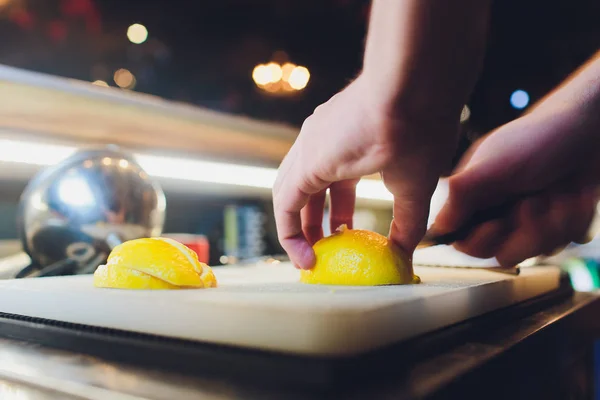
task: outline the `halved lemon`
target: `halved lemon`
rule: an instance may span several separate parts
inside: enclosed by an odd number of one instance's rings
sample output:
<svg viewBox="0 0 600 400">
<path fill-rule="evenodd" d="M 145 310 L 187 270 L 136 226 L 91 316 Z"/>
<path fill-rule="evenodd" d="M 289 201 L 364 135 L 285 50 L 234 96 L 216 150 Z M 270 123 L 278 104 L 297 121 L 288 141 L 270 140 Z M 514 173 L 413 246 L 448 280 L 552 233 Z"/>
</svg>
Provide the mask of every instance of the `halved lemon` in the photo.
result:
<svg viewBox="0 0 600 400">
<path fill-rule="evenodd" d="M 420 282 L 420 278 L 413 273 L 412 263 L 406 255 L 386 237 L 377 233 L 366 230 L 352 230 L 343 225 L 334 233 L 330 236 L 320 240 L 313 246 L 316 256 L 316 264 L 312 269 L 301 271 L 301 282 L 311 284 L 346 285 L 366 286 L 407 284 Z"/>
<path fill-rule="evenodd" d="M 171 289 L 216 287 L 217 282 L 211 267 L 199 261 L 196 253 L 184 245 L 174 240 L 165 238 L 144 238 L 127 241 L 114 248 L 108 258 L 106 265 L 100 265 L 94 274 L 94 283 L 95 287 L 130 289 Z"/>
</svg>

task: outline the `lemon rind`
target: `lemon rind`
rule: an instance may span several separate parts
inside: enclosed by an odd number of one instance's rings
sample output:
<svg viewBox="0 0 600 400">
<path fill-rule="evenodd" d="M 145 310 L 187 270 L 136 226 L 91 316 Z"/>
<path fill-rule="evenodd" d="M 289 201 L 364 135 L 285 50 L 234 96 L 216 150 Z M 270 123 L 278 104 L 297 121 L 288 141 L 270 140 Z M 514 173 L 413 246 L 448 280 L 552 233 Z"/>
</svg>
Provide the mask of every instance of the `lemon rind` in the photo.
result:
<svg viewBox="0 0 600 400">
<path fill-rule="evenodd" d="M 94 286 L 109 288 L 136 289 L 127 286 L 127 284 L 121 284 L 128 279 L 113 279 L 112 283 L 107 275 L 115 268 L 123 270 L 120 272 L 126 274 L 141 274 L 152 279 L 153 284 L 149 284 L 145 286 L 164 286 L 151 289 L 184 289 L 196 288 L 196 289 L 213 287 L 217 287 L 217 280 L 211 268 L 207 265 L 199 261 L 191 249 L 169 238 L 146 238 L 140 240 L 156 240 L 162 242 L 171 246 L 186 258 L 191 270 L 184 269 L 173 276 L 170 276 L 164 271 L 157 273 L 157 268 L 145 267 L 141 267 L 134 265 L 121 265 L 118 260 L 122 258 L 117 254 L 112 253 L 109 257 L 107 265 L 99 266 L 94 276 Z M 163 284 L 157 284 L 160 280 Z M 174 277 L 178 279 L 169 279 Z"/>
</svg>

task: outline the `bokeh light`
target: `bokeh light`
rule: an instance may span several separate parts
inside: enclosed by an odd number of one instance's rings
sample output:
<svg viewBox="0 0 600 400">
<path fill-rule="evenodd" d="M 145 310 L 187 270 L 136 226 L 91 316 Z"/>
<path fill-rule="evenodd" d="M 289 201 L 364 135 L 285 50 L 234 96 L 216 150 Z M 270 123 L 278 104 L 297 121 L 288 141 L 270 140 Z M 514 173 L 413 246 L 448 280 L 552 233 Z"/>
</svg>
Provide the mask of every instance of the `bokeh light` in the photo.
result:
<svg viewBox="0 0 600 400">
<path fill-rule="evenodd" d="M 290 62 L 286 62 L 282 65 L 276 62 L 272 61 L 267 64 L 259 64 L 253 70 L 252 77 L 256 85 L 261 89 L 270 94 L 277 95 L 285 95 L 305 88 L 310 78 L 310 74 L 307 68 L 302 66 L 298 66 Z"/>
<path fill-rule="evenodd" d="M 281 80 L 283 75 L 282 69 L 280 65 L 274 62 L 272 62 L 266 65 L 268 69 L 270 77 L 270 81 L 271 83 L 275 83 Z"/>
<path fill-rule="evenodd" d="M 520 90 L 516 90 L 511 94 L 510 101 L 510 102 L 513 108 L 518 109 L 522 109 L 526 107 L 529 103 L 530 97 L 529 99 L 529 95 L 526 91 L 518 89 Z"/>
<path fill-rule="evenodd" d="M 260 64 L 255 67 L 252 73 L 252 77 L 255 83 L 259 86 L 263 86 L 269 83 L 270 81 L 270 71 L 268 67 L 266 65 Z"/>
<path fill-rule="evenodd" d="M 118 70 L 114 74 L 114 80 L 116 84 L 120 87 L 124 89 L 132 89 L 136 83 L 136 79 L 134 75 L 128 70 L 123 68 Z"/>
<path fill-rule="evenodd" d="M 130 41 L 135 44 L 140 44 L 146 41 L 148 37 L 148 31 L 146 27 L 141 24 L 137 23 L 130 26 L 127 31 L 127 36 Z"/>
<path fill-rule="evenodd" d="M 276 93 L 280 92 L 283 88 L 282 82 L 280 80 L 278 81 L 265 86 L 264 89 L 265 90 L 268 92 L 272 93 Z"/>
<path fill-rule="evenodd" d="M 287 82 L 288 80 L 289 82 L 289 78 L 296 65 L 292 63 L 286 63 L 281 67 L 282 71 L 282 77 L 281 79 Z"/>
<path fill-rule="evenodd" d="M 302 66 L 296 66 L 292 71 L 289 77 L 288 82 L 293 89 L 300 90 L 304 89 L 307 85 L 310 78 L 310 74 L 307 68 Z"/>
<path fill-rule="evenodd" d="M 108 83 L 102 80 L 96 80 L 92 82 L 92 84 L 97 86 L 104 87 L 109 87 Z"/>
</svg>

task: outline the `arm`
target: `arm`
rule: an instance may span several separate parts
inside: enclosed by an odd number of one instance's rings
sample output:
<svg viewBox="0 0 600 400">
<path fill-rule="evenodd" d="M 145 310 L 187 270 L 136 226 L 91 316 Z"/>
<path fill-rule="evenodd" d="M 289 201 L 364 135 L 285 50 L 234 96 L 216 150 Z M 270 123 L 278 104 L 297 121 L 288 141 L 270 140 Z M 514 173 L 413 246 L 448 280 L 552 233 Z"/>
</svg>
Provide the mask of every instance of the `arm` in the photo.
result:
<svg viewBox="0 0 600 400">
<path fill-rule="evenodd" d="M 558 87 L 538 102 L 528 110 L 527 115 L 537 110 L 562 107 L 576 108 L 579 113 L 589 115 L 587 116 L 599 115 L 598 111 L 600 108 L 600 50 L 587 62 L 576 71 Z"/>
<path fill-rule="evenodd" d="M 375 0 L 373 4 L 363 69 L 359 77 L 341 92 L 319 107 L 304 123 L 298 138 L 282 164 L 273 190 L 275 214 L 280 242 L 295 265 L 309 269 L 315 261 L 311 245 L 323 235 L 321 228 L 326 189 L 331 191 L 331 230 L 343 223 L 351 227 L 355 201 L 355 186 L 362 176 L 380 172 L 386 185 L 394 196 L 394 221 L 389 235 L 406 252 L 411 253 L 425 231 L 430 199 L 444 164 L 450 161 L 456 143 L 460 111 L 475 81 L 482 54 L 489 0 L 455 0 L 450 7 L 444 0 Z"/>
<path fill-rule="evenodd" d="M 573 241 L 578 242 L 585 238 L 595 211 L 597 196 L 596 188 L 600 182 L 600 160 L 598 156 L 600 145 L 600 52 L 559 87 L 533 106 L 521 117 L 499 128 L 474 144 L 459 165 L 458 169 L 450 179 L 450 199 L 436 218 L 435 229 L 441 232 L 451 231 L 458 228 L 475 212 L 518 196 L 536 193 L 523 201 L 505 218 L 487 223 L 475 229 L 468 239 L 456 245 L 459 250 L 471 255 L 485 258 L 495 256 L 502 264 L 510 265 L 541 254 L 547 254 Z"/>
<path fill-rule="evenodd" d="M 364 72 L 378 97 L 391 101 L 388 105 L 396 111 L 410 115 L 430 115 L 432 111 L 443 117 L 455 120 L 469 96 L 478 77 L 481 62 L 484 54 L 490 4 L 490 0 L 460 0 L 450 1 L 428 0 L 374 0 L 371 14 L 364 58 Z"/>
</svg>

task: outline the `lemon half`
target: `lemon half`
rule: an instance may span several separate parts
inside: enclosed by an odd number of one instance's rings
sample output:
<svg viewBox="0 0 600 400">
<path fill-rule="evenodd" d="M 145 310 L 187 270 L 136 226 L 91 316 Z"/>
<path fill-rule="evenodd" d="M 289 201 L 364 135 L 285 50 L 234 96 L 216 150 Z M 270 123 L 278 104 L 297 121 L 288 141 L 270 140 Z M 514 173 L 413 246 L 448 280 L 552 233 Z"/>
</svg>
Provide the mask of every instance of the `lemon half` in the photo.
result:
<svg viewBox="0 0 600 400">
<path fill-rule="evenodd" d="M 311 284 L 348 285 L 363 286 L 390 285 L 420 283 L 420 278 L 413 273 L 412 263 L 405 254 L 386 237 L 372 231 L 347 229 L 345 225 L 330 236 L 320 240 L 313 246 L 316 256 L 316 264 L 311 270 L 301 270 L 300 282 Z"/>
<path fill-rule="evenodd" d="M 144 238 L 127 241 L 114 248 L 108 258 L 106 265 L 100 265 L 94 274 L 94 285 L 97 287 L 127 289 L 151 289 L 158 290 L 188 288 L 195 288 L 216 287 L 217 281 L 210 267 L 199 261 L 196 253 L 184 245 L 174 240 L 165 238 Z"/>
</svg>

